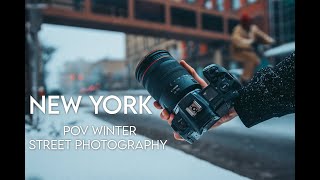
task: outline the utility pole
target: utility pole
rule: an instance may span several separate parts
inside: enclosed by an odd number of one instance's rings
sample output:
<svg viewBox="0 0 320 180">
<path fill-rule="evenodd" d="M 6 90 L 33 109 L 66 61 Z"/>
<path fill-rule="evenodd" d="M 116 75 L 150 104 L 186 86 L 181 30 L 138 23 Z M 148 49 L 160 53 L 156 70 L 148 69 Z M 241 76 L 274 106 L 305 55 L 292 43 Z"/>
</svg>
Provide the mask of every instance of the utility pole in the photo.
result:
<svg viewBox="0 0 320 180">
<path fill-rule="evenodd" d="M 38 101 L 40 100 L 39 93 L 38 94 L 39 86 L 43 82 L 42 79 L 42 69 L 43 71 L 42 64 L 41 49 L 39 40 L 38 35 L 39 30 L 40 32 L 42 22 L 42 18 L 41 9 L 45 7 L 43 4 L 35 4 L 37 3 L 31 4 L 27 3 L 26 6 L 27 12 L 29 17 L 28 28 L 28 32 L 29 40 L 27 45 L 29 46 L 27 49 L 31 51 L 28 58 L 29 60 L 30 69 L 31 83 L 31 92 L 30 90 L 32 97 Z M 33 127 L 37 128 L 39 121 L 39 117 L 38 112 L 34 112 L 36 113 L 32 116 L 31 122 Z"/>
<path fill-rule="evenodd" d="M 127 60 L 126 64 L 128 69 L 127 70 L 128 80 L 128 84 L 127 88 L 130 89 L 132 88 L 131 73 L 131 68 L 132 64 L 131 64 L 130 60 Z"/>
</svg>

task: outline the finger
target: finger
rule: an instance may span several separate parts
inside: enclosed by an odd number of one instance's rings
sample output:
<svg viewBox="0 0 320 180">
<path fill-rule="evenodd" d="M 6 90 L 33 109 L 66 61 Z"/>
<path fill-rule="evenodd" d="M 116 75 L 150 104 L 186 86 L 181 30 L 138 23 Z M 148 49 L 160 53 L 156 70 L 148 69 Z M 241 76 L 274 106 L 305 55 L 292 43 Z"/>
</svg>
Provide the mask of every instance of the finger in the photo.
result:
<svg viewBox="0 0 320 180">
<path fill-rule="evenodd" d="M 237 116 L 238 116 L 238 115 L 234 108 L 233 108 L 229 111 L 230 113 L 229 112 L 230 119 L 232 119 Z"/>
<path fill-rule="evenodd" d="M 231 120 L 237 116 L 238 116 L 238 115 L 234 108 L 232 108 L 231 110 L 230 108 L 229 114 L 226 115 L 222 117 L 218 120 L 219 121 L 215 123 L 210 129 L 220 126 L 222 124 L 227 122 Z"/>
<path fill-rule="evenodd" d="M 227 116 L 223 116 L 222 119 L 221 117 L 219 121 L 221 124 L 226 122 L 230 120 L 231 117 L 229 115 L 225 115 Z"/>
<path fill-rule="evenodd" d="M 220 118 L 210 129 L 215 128 L 223 124 L 224 123 L 225 123 L 231 120 L 232 118 L 231 119 L 230 114 L 226 115 Z"/>
<path fill-rule="evenodd" d="M 228 117 L 224 116 L 218 120 L 210 129 L 215 128 L 219 126 L 225 122 L 227 121 Z"/>
<path fill-rule="evenodd" d="M 193 76 L 194 78 L 202 87 L 203 88 L 209 85 L 197 74 L 197 72 L 193 69 L 195 68 L 193 68 L 183 60 L 181 60 L 180 63 L 189 73 L 189 74 Z"/>
<path fill-rule="evenodd" d="M 221 125 L 222 123 L 220 120 L 216 122 L 210 129 L 212 129 L 217 127 Z"/>
<path fill-rule="evenodd" d="M 184 141 L 184 140 L 178 133 L 174 132 L 174 138 L 177 140 Z"/>
<path fill-rule="evenodd" d="M 156 108 L 159 109 L 163 109 L 159 103 L 160 102 L 156 101 L 153 103 Z"/>
<path fill-rule="evenodd" d="M 170 114 L 168 119 L 168 123 L 171 127 L 172 121 L 174 118 L 174 114 Z"/>
<path fill-rule="evenodd" d="M 169 116 L 169 114 L 167 110 L 163 110 L 160 115 L 161 119 L 166 120 L 168 120 Z"/>
<path fill-rule="evenodd" d="M 221 123 L 225 123 L 231 120 L 237 116 L 237 114 L 234 109 L 232 109 L 228 112 L 230 113 L 224 116 L 219 120 Z"/>
</svg>

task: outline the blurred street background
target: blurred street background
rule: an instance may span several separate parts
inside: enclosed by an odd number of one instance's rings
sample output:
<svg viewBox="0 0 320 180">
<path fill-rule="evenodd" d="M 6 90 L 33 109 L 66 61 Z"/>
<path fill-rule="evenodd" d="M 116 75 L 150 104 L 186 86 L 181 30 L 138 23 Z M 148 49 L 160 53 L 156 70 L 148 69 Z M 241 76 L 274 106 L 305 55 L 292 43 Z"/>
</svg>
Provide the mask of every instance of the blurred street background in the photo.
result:
<svg viewBox="0 0 320 180">
<path fill-rule="evenodd" d="M 208 133 L 199 141 L 193 145 L 173 140 L 172 131 L 166 122 L 160 120 L 160 111 L 152 109 L 153 115 L 125 115 L 121 114 L 114 115 L 102 114 L 95 116 L 91 108 L 78 115 L 71 114 L 66 117 L 45 115 L 38 113 L 30 115 L 30 94 L 39 101 L 43 95 L 87 96 L 92 95 L 119 95 L 147 96 L 148 94 L 136 80 L 134 75 L 135 67 L 142 57 L 154 49 L 166 49 L 178 60 L 184 59 L 202 76 L 201 70 L 206 66 L 213 63 L 222 65 L 237 77 L 241 75 L 243 67 L 230 56 L 230 37 L 234 27 L 238 24 L 241 14 L 248 13 L 259 28 L 275 39 L 276 43 L 268 46 L 259 46 L 256 50 L 261 59 L 261 67 L 274 66 L 286 56 L 295 50 L 295 0 L 290 0 L 25 0 L 25 120 L 27 137 L 38 136 L 61 138 L 50 133 L 52 129 L 60 129 L 63 124 L 63 119 L 75 119 L 85 122 L 89 118 L 95 118 L 96 124 L 123 125 L 136 125 L 140 138 L 161 139 L 168 139 L 169 151 L 173 153 L 182 153 L 186 158 L 196 158 L 192 162 L 202 167 L 201 163 L 206 162 L 204 173 L 219 167 L 225 174 L 215 179 L 240 179 L 246 177 L 252 179 L 295 179 L 295 118 L 293 114 L 267 121 L 249 129 L 245 127 L 238 118 Z M 49 158 L 50 154 L 31 153 L 26 150 L 26 179 L 56 179 L 49 176 L 49 169 L 56 172 L 57 164 L 48 165 L 54 158 Z M 105 179 L 101 171 L 94 176 L 85 176 L 90 179 Z M 152 165 L 158 159 L 152 159 L 150 154 L 143 162 Z M 186 165 L 177 168 L 177 172 L 193 171 Z M 155 155 L 160 159 L 170 161 L 166 153 Z M 180 177 L 159 175 L 160 179 L 171 179 Z M 121 179 L 121 176 L 113 175 L 106 179 Z M 209 176 L 200 176 L 204 179 L 215 178 L 214 173 Z M 187 163 L 187 161 L 171 159 L 177 163 Z M 98 164 L 89 168 L 96 169 L 103 165 Z M 195 179 L 190 174 L 183 179 Z M 72 171 L 76 173 L 84 170 L 80 168 Z M 151 175 L 144 178 L 152 179 Z M 112 156 L 122 156 L 116 153 Z M 68 174 L 66 179 L 72 179 Z M 44 166 L 51 167 L 46 170 Z M 153 107 L 151 101 L 149 107 Z M 134 179 L 138 179 L 138 173 Z M 83 107 L 89 106 L 84 103 Z"/>
</svg>

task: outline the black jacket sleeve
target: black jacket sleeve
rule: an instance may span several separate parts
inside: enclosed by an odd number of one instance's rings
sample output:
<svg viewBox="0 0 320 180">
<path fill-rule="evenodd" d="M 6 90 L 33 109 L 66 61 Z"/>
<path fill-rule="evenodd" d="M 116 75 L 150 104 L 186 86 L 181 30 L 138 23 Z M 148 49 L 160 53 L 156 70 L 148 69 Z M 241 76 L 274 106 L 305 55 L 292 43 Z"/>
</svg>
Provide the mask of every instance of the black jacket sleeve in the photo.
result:
<svg viewBox="0 0 320 180">
<path fill-rule="evenodd" d="M 256 73 L 250 82 L 239 90 L 239 97 L 235 101 L 235 105 L 234 107 L 239 117 L 246 127 L 251 127 L 259 123 L 269 119 L 273 117 L 278 117 L 295 112 L 295 52 L 294 52 L 278 64 L 273 68 L 269 67 L 262 69 Z"/>
</svg>

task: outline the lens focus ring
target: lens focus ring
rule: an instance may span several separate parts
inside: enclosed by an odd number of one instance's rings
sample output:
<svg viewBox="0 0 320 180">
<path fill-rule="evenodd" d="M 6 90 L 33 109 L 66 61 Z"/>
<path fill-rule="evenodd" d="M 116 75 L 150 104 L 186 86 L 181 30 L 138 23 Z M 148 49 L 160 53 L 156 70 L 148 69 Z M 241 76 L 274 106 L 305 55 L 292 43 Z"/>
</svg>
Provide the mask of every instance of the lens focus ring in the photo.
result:
<svg viewBox="0 0 320 180">
<path fill-rule="evenodd" d="M 169 111 L 172 111 L 181 98 L 193 90 L 197 89 L 201 89 L 200 84 L 194 80 L 190 74 L 170 55 L 170 53 L 164 50 L 157 50 L 152 52 L 147 55 L 141 60 L 137 66 L 135 73 L 136 79 L 141 83 L 143 87 L 147 89 L 150 94 L 155 100 L 159 101 L 160 105 L 165 108 Z"/>
</svg>

